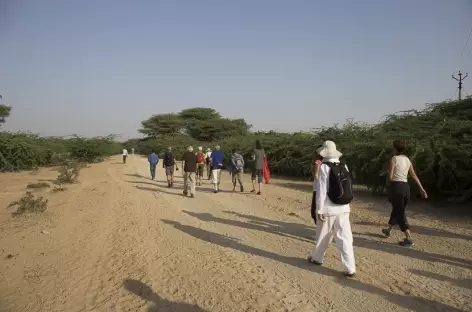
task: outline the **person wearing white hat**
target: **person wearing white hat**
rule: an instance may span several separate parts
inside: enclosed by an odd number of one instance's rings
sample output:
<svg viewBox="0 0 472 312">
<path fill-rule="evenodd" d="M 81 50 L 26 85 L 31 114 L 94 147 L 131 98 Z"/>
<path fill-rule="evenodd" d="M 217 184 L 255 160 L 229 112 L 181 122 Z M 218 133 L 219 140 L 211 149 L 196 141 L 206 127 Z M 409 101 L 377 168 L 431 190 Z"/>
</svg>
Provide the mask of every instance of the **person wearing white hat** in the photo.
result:
<svg viewBox="0 0 472 312">
<path fill-rule="evenodd" d="M 323 158 L 318 174 L 318 179 L 316 185 L 316 213 L 320 222 L 317 226 L 316 233 L 317 239 L 315 247 L 310 253 L 308 260 L 311 264 L 322 265 L 325 257 L 326 252 L 334 235 L 336 243 L 344 269 L 345 276 L 350 277 L 354 277 L 356 270 L 353 246 L 353 237 L 349 218 L 350 212 L 350 203 L 353 199 L 352 192 L 352 182 L 346 165 L 341 164 L 339 159 L 343 153 L 338 151 L 334 142 L 330 141 L 325 141 L 317 151 Z"/>
</svg>

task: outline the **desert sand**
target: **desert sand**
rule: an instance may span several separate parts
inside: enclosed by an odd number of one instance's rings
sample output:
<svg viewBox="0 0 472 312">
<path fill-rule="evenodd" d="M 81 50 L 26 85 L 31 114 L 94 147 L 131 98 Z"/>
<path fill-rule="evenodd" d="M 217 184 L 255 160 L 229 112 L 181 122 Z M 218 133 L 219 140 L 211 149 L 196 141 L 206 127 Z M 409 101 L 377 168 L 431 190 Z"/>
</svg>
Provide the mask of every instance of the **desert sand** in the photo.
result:
<svg viewBox="0 0 472 312">
<path fill-rule="evenodd" d="M 0 173 L 0 311 L 24 312 L 29 311 L 271 311 L 472 311 L 472 225 L 469 218 L 437 211 L 424 205 L 411 204 L 408 214 L 416 245 L 408 249 L 396 245 L 402 237 L 397 229 L 389 240 L 379 235 L 381 227 L 387 222 L 390 208 L 385 198 L 373 198 L 360 192 L 352 206 L 351 220 L 353 228 L 358 275 L 353 279 L 345 279 L 335 244 L 330 247 L 323 267 L 313 266 L 306 261 L 308 251 L 313 247 L 315 231 L 310 215 L 311 189 L 310 182 L 276 179 L 269 185 L 265 185 L 261 197 L 250 193 L 250 175 L 244 177 L 246 193 L 233 192 L 229 174 L 223 173 L 222 193 L 213 194 L 210 182 L 205 180 L 194 199 L 182 195 L 182 179 L 179 171 L 173 189 L 167 188 L 163 168 L 158 166 L 156 181 L 150 180 L 147 160 L 134 155 L 124 166 L 116 156 L 82 170 L 78 183 L 71 185 L 64 192 L 53 192 L 49 189 L 37 190 L 36 194 L 49 199 L 48 211 L 39 215 L 12 217 L 8 204 L 22 196 L 28 183 L 54 179 L 58 173 L 48 167 L 35 172 Z"/>
</svg>

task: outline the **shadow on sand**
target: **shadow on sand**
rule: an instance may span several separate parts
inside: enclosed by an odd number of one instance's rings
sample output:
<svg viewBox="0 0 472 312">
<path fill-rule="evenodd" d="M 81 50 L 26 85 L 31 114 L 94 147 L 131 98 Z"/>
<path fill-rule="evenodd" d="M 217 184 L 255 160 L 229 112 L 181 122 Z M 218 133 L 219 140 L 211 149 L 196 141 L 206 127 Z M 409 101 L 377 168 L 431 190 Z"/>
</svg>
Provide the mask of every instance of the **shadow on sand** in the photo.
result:
<svg viewBox="0 0 472 312">
<path fill-rule="evenodd" d="M 411 225 L 411 231 L 416 234 L 426 235 L 427 236 L 433 236 L 447 238 L 457 238 L 467 240 L 472 240 L 472 236 L 455 233 L 444 230 L 426 227 L 414 225 Z M 368 226 L 375 226 L 379 228 L 379 230 L 387 225 L 368 221 L 357 221 L 353 224 Z M 385 219 L 388 221 L 388 218 Z"/>
<path fill-rule="evenodd" d="M 204 312 L 206 311 L 196 305 L 192 305 L 187 303 L 181 302 L 175 302 L 167 300 L 162 298 L 156 293 L 147 285 L 138 280 L 130 279 L 126 279 L 123 283 L 123 287 L 130 292 L 138 296 L 142 299 L 146 301 L 151 303 L 152 305 L 148 310 L 148 312 L 168 311 L 183 312 Z"/>
<path fill-rule="evenodd" d="M 444 311 L 463 312 L 463 311 L 441 303 L 418 297 L 411 296 L 392 293 L 378 287 L 355 280 L 349 280 L 341 277 L 341 273 L 326 267 L 313 266 L 304 259 L 284 256 L 257 248 L 241 244 L 237 239 L 179 223 L 179 222 L 163 219 L 161 221 L 187 234 L 196 238 L 222 247 L 229 248 L 252 255 L 262 257 L 290 265 L 302 269 L 327 276 L 335 278 L 336 282 L 345 287 L 349 287 L 356 290 L 377 295 L 399 306 L 415 311 L 436 311 L 434 310 Z"/>
</svg>

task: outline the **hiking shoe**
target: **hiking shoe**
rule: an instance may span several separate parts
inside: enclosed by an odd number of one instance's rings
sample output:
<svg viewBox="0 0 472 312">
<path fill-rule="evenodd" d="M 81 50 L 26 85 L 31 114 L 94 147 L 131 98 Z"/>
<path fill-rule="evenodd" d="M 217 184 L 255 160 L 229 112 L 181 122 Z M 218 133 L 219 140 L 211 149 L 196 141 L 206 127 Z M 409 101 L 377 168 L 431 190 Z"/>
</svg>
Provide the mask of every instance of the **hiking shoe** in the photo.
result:
<svg viewBox="0 0 472 312">
<path fill-rule="evenodd" d="M 399 242 L 399 245 L 403 247 L 410 247 L 414 245 L 413 241 L 410 239 L 411 240 L 405 239 L 403 241 Z"/>
<path fill-rule="evenodd" d="M 244 192 L 244 188 L 241 184 L 240 188 L 240 192 Z"/>
<path fill-rule="evenodd" d="M 349 278 L 353 278 L 355 276 L 355 272 L 353 273 L 348 273 L 346 272 L 344 273 L 345 277 Z"/>
<path fill-rule="evenodd" d="M 313 260 L 311 256 L 310 256 L 306 259 L 312 264 L 313 264 L 321 266 L 323 264 L 322 262 L 318 262 L 314 260 Z"/>
<path fill-rule="evenodd" d="M 387 238 L 390 237 L 391 233 L 392 232 L 387 229 L 383 229 L 381 230 L 382 232 Z"/>
</svg>

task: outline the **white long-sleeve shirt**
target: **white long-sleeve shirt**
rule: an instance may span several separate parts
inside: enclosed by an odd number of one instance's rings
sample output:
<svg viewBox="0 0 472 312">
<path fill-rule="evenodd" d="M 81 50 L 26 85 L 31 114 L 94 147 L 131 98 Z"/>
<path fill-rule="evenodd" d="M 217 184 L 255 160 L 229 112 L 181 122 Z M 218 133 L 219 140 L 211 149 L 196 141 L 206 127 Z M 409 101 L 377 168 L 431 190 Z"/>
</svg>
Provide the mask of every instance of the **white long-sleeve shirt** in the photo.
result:
<svg viewBox="0 0 472 312">
<path fill-rule="evenodd" d="M 325 215 L 330 216 L 338 215 L 350 212 L 350 204 L 343 205 L 339 205 L 332 202 L 327 195 L 329 185 L 329 181 L 330 167 L 324 162 L 340 163 L 339 158 L 333 158 L 331 159 L 323 159 L 323 163 L 320 168 L 318 174 L 318 180 L 316 184 L 316 213 Z"/>
</svg>

